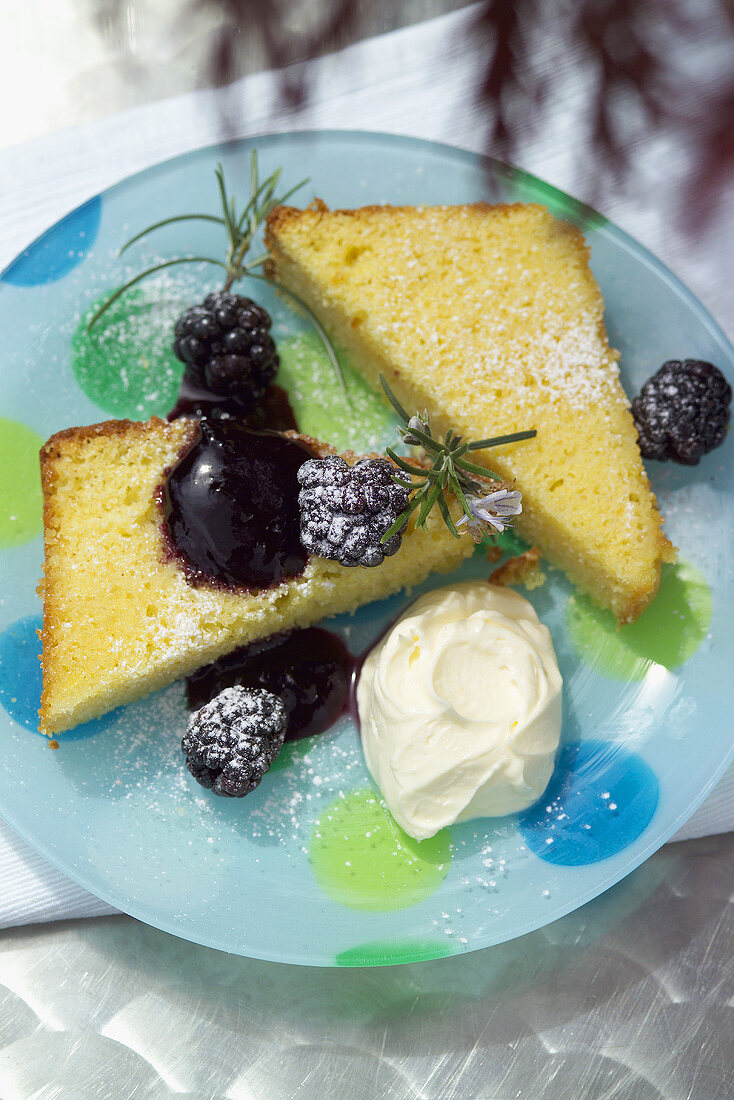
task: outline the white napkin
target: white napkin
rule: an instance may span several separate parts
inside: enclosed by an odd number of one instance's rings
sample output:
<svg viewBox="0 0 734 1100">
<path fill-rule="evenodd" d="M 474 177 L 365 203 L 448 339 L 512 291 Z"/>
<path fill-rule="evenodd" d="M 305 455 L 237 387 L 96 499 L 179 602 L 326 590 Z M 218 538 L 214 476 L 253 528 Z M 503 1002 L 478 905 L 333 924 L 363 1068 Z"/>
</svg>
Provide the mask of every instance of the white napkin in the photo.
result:
<svg viewBox="0 0 734 1100">
<path fill-rule="evenodd" d="M 474 100 L 487 50 L 470 30 L 477 9 L 471 8 L 361 43 L 309 65 L 310 98 L 305 109 L 296 112 L 278 107 L 279 76 L 268 72 L 246 78 L 224 91 L 224 102 L 238 107 L 239 119 L 231 111 L 225 128 L 221 95 L 211 91 L 186 94 L 0 152 L 0 270 L 39 233 L 79 203 L 121 179 L 169 157 L 231 137 L 292 129 L 342 128 L 392 132 L 427 138 L 482 152 L 485 127 Z M 722 275 L 734 250 L 734 193 L 719 211 L 707 234 L 690 242 L 679 230 L 679 181 L 689 153 L 673 136 L 658 128 L 637 145 L 632 179 L 624 191 L 608 187 L 598 194 L 591 193 L 587 118 L 588 86 L 579 77 L 574 55 L 568 52 L 561 61 L 538 53 L 536 64 L 553 66 L 554 93 L 545 118 L 535 130 L 522 125 L 516 163 L 566 191 L 597 206 L 671 266 L 730 331 L 734 331 L 734 303 Z M 0 820 L 0 927 L 38 921 L 96 915 L 114 911 L 52 868 Z M 734 827 L 734 771 L 733 767 L 675 840 L 726 831 Z M 727 65 L 724 39 L 724 55 L 710 48 L 707 71 Z"/>
</svg>

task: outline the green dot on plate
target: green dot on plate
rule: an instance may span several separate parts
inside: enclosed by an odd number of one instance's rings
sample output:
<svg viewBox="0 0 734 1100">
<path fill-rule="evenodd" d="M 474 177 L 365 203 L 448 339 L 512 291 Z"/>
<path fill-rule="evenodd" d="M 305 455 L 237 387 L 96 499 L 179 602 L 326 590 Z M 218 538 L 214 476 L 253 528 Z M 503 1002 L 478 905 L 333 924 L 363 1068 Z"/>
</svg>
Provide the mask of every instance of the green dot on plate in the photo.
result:
<svg viewBox="0 0 734 1100">
<path fill-rule="evenodd" d="M 154 415 L 165 416 L 175 403 L 183 369 L 172 350 L 174 323 L 178 317 L 200 294 L 186 282 L 177 283 L 173 278 L 152 278 L 122 294 L 88 331 L 87 324 L 94 310 L 106 300 L 106 295 L 97 300 L 77 327 L 72 340 L 72 366 L 79 385 L 86 395 L 106 412 L 122 418 L 147 419 Z"/>
<path fill-rule="evenodd" d="M 40 478 L 39 451 L 43 441 L 37 433 L 22 423 L 10 419 L 0 418 L 0 547 L 10 547 L 26 543 L 38 535 L 42 526 L 42 498 Z"/>
<path fill-rule="evenodd" d="M 576 594 L 568 603 L 567 626 L 575 648 L 583 661 L 596 667 L 604 674 L 619 680 L 636 680 L 644 677 L 652 661 L 672 671 L 694 655 L 710 627 L 712 611 L 711 590 L 703 574 L 690 563 L 680 562 L 672 566 L 663 566 L 659 592 L 652 603 L 635 622 L 619 627 L 611 612 L 597 608 L 586 595 Z"/>
<path fill-rule="evenodd" d="M 319 339 L 309 334 L 278 339 L 280 367 L 276 381 L 287 390 L 301 431 L 316 438 L 326 440 L 337 448 L 363 451 L 382 450 L 386 444 L 395 444 L 397 418 L 385 401 L 349 365 L 343 352 L 339 357 L 349 397 L 345 398 L 333 368 Z"/>
<path fill-rule="evenodd" d="M 568 219 L 580 227 L 586 232 L 602 228 L 608 224 L 608 220 L 602 214 L 578 200 L 559 191 L 550 184 L 538 179 L 525 176 L 520 178 L 520 186 L 531 193 L 518 197 L 515 201 L 529 201 L 542 202 L 556 217 Z"/>
<path fill-rule="evenodd" d="M 509 556 L 515 556 L 524 552 L 529 549 L 529 543 L 518 537 L 512 529 L 507 529 L 489 542 L 499 546 L 503 553 Z M 478 545 L 481 553 L 486 554 L 487 546 L 486 542 Z"/>
<path fill-rule="evenodd" d="M 453 954 L 455 949 L 450 944 L 427 940 L 400 940 L 396 941 L 374 941 L 339 953 L 335 959 L 337 966 L 350 967 L 392 965 L 439 959 Z"/>
<path fill-rule="evenodd" d="M 300 762 L 314 746 L 317 735 L 313 735 L 294 741 L 286 741 L 277 757 L 271 766 L 270 772 L 275 772 L 288 769 Z"/>
<path fill-rule="evenodd" d="M 353 791 L 334 801 L 323 811 L 313 827 L 309 850 L 312 871 L 321 888 L 332 898 L 341 904 L 362 910 L 387 911 L 408 907 L 425 899 L 437 889 L 447 874 L 451 859 L 451 842 L 447 830 L 443 830 L 434 837 L 421 842 L 413 840 L 396 824 L 373 790 L 365 788 Z"/>
</svg>

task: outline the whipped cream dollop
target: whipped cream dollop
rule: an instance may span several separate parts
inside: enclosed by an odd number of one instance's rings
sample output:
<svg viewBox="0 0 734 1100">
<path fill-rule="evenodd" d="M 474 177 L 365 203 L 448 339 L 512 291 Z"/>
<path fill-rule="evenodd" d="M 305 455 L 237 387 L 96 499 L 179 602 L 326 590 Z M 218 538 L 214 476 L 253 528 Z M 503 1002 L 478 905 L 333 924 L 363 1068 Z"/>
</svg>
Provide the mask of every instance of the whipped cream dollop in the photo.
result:
<svg viewBox="0 0 734 1100">
<path fill-rule="evenodd" d="M 356 692 L 366 762 L 395 820 L 411 836 L 422 841 L 451 823 L 479 817 L 504 815 L 525 809 L 541 796 L 551 776 L 560 735 L 562 682 L 549 631 L 539 620 L 531 604 L 515 591 L 481 582 L 465 583 L 432 591 L 415 601 L 366 657 Z"/>
</svg>

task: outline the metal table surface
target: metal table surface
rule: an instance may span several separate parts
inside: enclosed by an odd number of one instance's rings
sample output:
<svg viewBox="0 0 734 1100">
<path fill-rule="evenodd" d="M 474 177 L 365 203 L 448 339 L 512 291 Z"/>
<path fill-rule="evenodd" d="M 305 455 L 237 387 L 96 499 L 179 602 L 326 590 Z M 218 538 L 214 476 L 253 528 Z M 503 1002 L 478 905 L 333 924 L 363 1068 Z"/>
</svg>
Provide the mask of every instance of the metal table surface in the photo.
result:
<svg viewBox="0 0 734 1100">
<path fill-rule="evenodd" d="M 0 1096 L 5 1100 L 129 1100 L 188 1096 L 203 1100 L 373 1100 L 384 1097 L 419 1100 L 732 1100 L 734 1088 L 734 838 L 731 834 L 667 846 L 614 889 L 560 921 L 502 946 L 432 962 L 373 969 L 316 969 L 248 960 L 192 945 L 123 916 L 16 929 L 0 936 Z"/>
<path fill-rule="evenodd" d="M 318 970 L 237 958 L 189 944 L 122 916 L 14 929 L 0 934 L 0 1100 L 134 1100 L 185 1096 L 239 1100 L 375 1100 L 382 1097 L 429 1100 L 730 1100 L 734 1095 L 734 834 L 667 846 L 612 891 L 553 925 L 499 947 L 431 962 L 367 970 Z M 43 74 L 0 122 L 0 147 L 197 86 L 209 26 L 201 4 L 197 23 L 177 19 L 182 0 L 120 0 L 118 21 L 109 22 L 107 0 L 35 0 L 5 13 L 0 82 L 10 97 L 24 72 Z M 462 6 L 461 0 L 408 0 L 400 5 L 361 5 L 363 35 Z M 164 37 L 175 24 L 178 37 Z"/>
</svg>

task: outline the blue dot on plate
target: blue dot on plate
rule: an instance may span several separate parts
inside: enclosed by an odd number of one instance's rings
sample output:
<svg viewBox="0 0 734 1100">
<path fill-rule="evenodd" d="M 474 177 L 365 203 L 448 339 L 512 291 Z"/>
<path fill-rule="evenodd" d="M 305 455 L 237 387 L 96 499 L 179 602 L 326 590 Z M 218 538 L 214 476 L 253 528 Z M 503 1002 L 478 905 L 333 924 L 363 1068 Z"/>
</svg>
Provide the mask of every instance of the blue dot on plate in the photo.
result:
<svg viewBox="0 0 734 1100">
<path fill-rule="evenodd" d="M 641 835 L 651 820 L 658 804 L 659 790 L 657 778 L 649 766 L 636 754 L 616 743 L 591 740 L 569 744 L 563 748 L 554 774 L 542 799 L 518 817 L 518 826 L 529 848 L 547 862 L 569 866 L 583 866 L 611 857 L 629 845 Z"/>
<path fill-rule="evenodd" d="M 101 218 L 102 200 L 98 195 L 72 212 L 48 230 L 19 255 L 0 276 L 1 281 L 17 286 L 28 287 L 41 285 L 59 280 L 80 263 L 84 259 L 96 238 Z"/>
<path fill-rule="evenodd" d="M 0 634 L 0 703 L 13 720 L 28 729 L 38 733 L 38 711 L 40 704 L 42 679 L 39 658 L 40 642 L 36 632 L 41 626 L 41 619 L 37 616 L 29 616 L 15 622 Z M 81 725 L 59 735 L 65 740 L 76 740 L 94 735 L 110 725 L 115 712 L 98 719 Z"/>
</svg>

